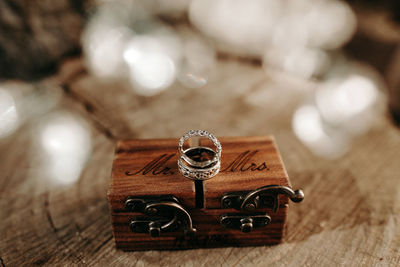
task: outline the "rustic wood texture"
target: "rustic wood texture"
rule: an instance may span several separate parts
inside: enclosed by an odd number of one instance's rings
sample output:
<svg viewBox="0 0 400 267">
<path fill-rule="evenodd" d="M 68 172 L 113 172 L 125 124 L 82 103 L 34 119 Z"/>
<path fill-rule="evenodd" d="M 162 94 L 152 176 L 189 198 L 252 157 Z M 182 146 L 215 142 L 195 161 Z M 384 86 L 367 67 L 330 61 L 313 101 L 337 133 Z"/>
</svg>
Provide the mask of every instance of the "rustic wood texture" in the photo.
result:
<svg viewBox="0 0 400 267">
<path fill-rule="evenodd" d="M 0 140 L 0 266 L 30 266 L 34 265 L 63 266 L 250 266 L 398 266 L 400 262 L 400 129 L 393 125 L 388 115 L 377 113 L 377 121 L 371 130 L 354 140 L 348 153 L 336 160 L 322 159 L 312 154 L 296 137 L 290 127 L 293 111 L 308 98 L 315 84 L 297 80 L 287 76 L 265 72 L 258 66 L 232 60 L 219 60 L 208 85 L 200 90 L 191 90 L 176 86 L 151 99 L 134 95 L 131 90 L 117 83 L 104 83 L 87 74 L 82 67 L 82 61 L 78 59 L 65 62 L 59 76 L 34 84 L 14 83 L 14 91 L 28 99 L 25 106 L 29 117 L 12 136 Z M 302 203 L 290 209 L 287 220 L 287 232 L 281 244 L 273 246 L 166 251 L 126 252 L 116 249 L 113 241 L 106 193 L 109 186 L 115 143 L 120 138 L 176 138 L 190 128 L 204 128 L 220 136 L 242 136 L 271 134 L 275 136 L 293 187 L 304 189 L 306 197 Z M 44 166 L 33 164 L 38 155 L 35 146 L 37 140 L 31 136 L 44 112 L 51 112 L 61 109 L 67 110 L 84 118 L 90 123 L 92 136 L 92 155 L 79 180 L 65 187 L 54 187 L 47 183 L 38 172 Z M 382 24 L 382 19 L 367 14 L 359 24 L 368 33 L 384 42 L 388 27 Z M 43 112 L 32 112 L 35 101 L 43 92 L 53 92 L 58 100 L 47 106 L 40 105 Z M 397 71 L 391 67 L 390 76 L 396 80 Z M 372 32 L 370 25 L 378 25 Z M 397 30 L 394 39 L 399 42 Z M 368 54 L 379 56 L 379 52 Z"/>
<path fill-rule="evenodd" d="M 222 209 L 220 200 L 225 193 L 252 190 L 268 185 L 290 185 L 287 176 L 272 136 L 264 137 L 222 137 L 218 139 L 223 147 L 221 172 L 215 177 L 205 182 L 205 208 L 196 208 L 195 201 L 194 182 L 183 177 L 179 172 L 177 166 L 178 154 L 177 147 L 178 139 L 128 140 L 119 141 L 116 148 L 110 188 L 108 194 L 110 205 L 111 219 L 116 246 L 125 250 L 138 250 L 161 249 L 167 250 L 212 247 L 241 246 L 269 245 L 279 243 L 282 239 L 288 206 L 286 196 L 280 196 L 280 205 L 278 211 L 274 212 L 269 208 L 258 209 L 253 212 L 243 212 L 232 209 Z M 128 212 L 123 206 L 128 197 L 156 196 L 158 195 L 174 195 L 182 205 L 191 215 L 193 224 L 197 231 L 194 237 L 185 237 L 182 230 L 166 233 L 162 233 L 160 237 L 154 238 L 150 237 L 148 233 L 133 233 L 129 226 L 130 220 L 143 214 L 135 212 Z M 256 228 L 250 233 L 243 233 L 238 229 L 229 229 L 219 224 L 219 217 L 224 214 L 245 214 L 250 215 L 266 211 L 271 218 L 271 222 L 267 227 Z M 200 145 L 207 145 L 205 141 Z"/>
<path fill-rule="evenodd" d="M 277 244 L 282 240 L 287 209 L 286 207 L 282 207 L 277 213 L 268 212 L 271 216 L 272 220 L 270 224 L 264 228 L 256 228 L 250 233 L 243 233 L 239 230 L 225 228 L 219 224 L 220 215 L 228 213 L 231 214 L 238 214 L 238 211 L 231 209 L 197 209 L 189 210 L 195 227 L 197 231 L 195 236 L 191 237 L 185 236 L 182 231 L 177 232 L 163 233 L 159 237 L 153 238 L 147 234 L 141 233 L 133 233 L 128 226 L 131 219 L 135 216 L 141 214 L 133 213 L 116 213 L 112 214 L 113 228 L 116 247 L 125 251 L 158 250 L 180 250 L 206 248 L 231 247 L 244 247 L 268 245 L 273 245 Z"/>
<path fill-rule="evenodd" d="M 228 192 L 253 190 L 266 185 L 277 185 L 290 186 L 290 182 L 273 137 L 271 136 L 254 136 L 252 137 L 223 137 L 219 139 L 223 148 L 221 168 L 220 174 L 215 178 L 205 181 L 205 204 L 206 208 L 220 208 L 220 202 L 221 196 Z M 201 145 L 205 145 L 212 148 L 210 141 L 202 140 Z M 287 204 L 287 196 L 281 199 L 283 204 Z"/>
<path fill-rule="evenodd" d="M 195 208 L 195 191 L 193 182 L 180 176 L 176 163 L 178 158 L 177 147 L 178 139 L 157 139 L 155 140 L 123 140 L 118 142 L 115 152 L 115 157 L 112 172 L 111 184 L 108 192 L 108 196 L 112 210 L 117 212 L 125 210 L 124 203 L 129 196 L 142 196 L 167 195 L 174 194 L 186 208 Z"/>
</svg>

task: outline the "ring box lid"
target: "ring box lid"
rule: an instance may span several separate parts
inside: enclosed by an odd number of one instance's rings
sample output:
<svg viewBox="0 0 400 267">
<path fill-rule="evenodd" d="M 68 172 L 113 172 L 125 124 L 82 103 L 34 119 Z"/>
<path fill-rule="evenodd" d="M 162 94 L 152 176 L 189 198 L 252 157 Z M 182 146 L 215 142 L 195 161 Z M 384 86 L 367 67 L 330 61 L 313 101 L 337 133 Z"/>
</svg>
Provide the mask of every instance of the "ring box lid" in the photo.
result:
<svg viewBox="0 0 400 267">
<path fill-rule="evenodd" d="M 178 139 L 143 139 L 141 140 L 122 140 L 117 143 L 112 171 L 112 177 L 108 195 L 110 202 L 111 208 L 114 212 L 123 211 L 125 202 L 128 197 L 135 196 L 173 195 L 178 198 L 181 204 L 188 208 L 195 208 L 195 190 L 193 181 L 185 178 L 180 174 L 177 167 L 178 153 L 177 147 Z"/>
<path fill-rule="evenodd" d="M 131 196 L 173 195 L 178 198 L 181 204 L 190 209 L 196 207 L 196 196 L 194 182 L 182 176 L 178 171 L 177 162 L 179 154 L 177 146 L 178 139 L 144 139 L 140 140 L 122 140 L 117 143 L 112 173 L 112 179 L 108 194 L 113 211 L 124 211 L 124 204 L 126 199 Z M 221 172 L 211 179 L 204 181 L 204 192 L 205 208 L 216 209 L 221 207 L 220 199 L 225 193 L 239 191 L 250 191 L 266 185 L 278 185 L 291 186 L 273 136 L 255 136 L 253 137 L 224 137 L 218 138 L 222 145 Z M 200 145 L 213 148 L 212 142 L 206 139 L 200 139 Z M 287 197 L 280 195 L 280 202 L 283 206 L 288 202 Z"/>
<path fill-rule="evenodd" d="M 205 181 L 205 202 L 206 208 L 216 209 L 221 207 L 221 198 L 225 193 L 237 191 L 250 191 L 266 185 L 277 185 L 290 186 L 289 180 L 273 136 L 255 136 L 251 137 L 223 137 L 219 139 L 222 145 L 222 150 L 221 169 L 219 174 L 213 178 Z M 202 146 L 207 146 L 212 147 L 211 141 L 203 139 L 200 141 Z M 280 201 L 281 205 L 285 205 L 288 201 L 287 196 L 280 196 Z"/>
</svg>

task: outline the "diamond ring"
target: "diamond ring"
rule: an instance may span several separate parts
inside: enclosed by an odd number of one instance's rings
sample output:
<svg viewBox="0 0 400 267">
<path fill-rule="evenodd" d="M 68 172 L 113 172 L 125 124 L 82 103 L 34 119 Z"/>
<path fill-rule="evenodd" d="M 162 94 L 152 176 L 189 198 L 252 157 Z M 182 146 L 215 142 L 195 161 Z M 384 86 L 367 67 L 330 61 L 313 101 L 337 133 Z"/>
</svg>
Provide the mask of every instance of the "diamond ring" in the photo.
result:
<svg viewBox="0 0 400 267">
<path fill-rule="evenodd" d="M 220 163 L 222 148 L 220 143 L 216 137 L 212 134 L 206 131 L 202 130 L 191 130 L 181 137 L 179 141 L 179 148 L 180 156 L 178 160 L 178 168 L 182 175 L 189 179 L 198 180 L 206 180 L 211 178 L 219 172 L 220 168 Z M 193 137 L 205 137 L 209 139 L 214 145 L 216 147 L 215 151 L 211 148 L 202 146 L 192 147 L 184 150 L 183 145 L 185 141 Z"/>
</svg>

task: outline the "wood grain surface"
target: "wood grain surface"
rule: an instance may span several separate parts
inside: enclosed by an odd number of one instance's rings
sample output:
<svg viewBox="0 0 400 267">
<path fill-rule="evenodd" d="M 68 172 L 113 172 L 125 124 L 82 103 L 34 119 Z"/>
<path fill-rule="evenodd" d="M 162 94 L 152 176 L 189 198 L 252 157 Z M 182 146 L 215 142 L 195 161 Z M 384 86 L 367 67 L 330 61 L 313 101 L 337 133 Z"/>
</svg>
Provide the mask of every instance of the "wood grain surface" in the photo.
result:
<svg viewBox="0 0 400 267">
<path fill-rule="evenodd" d="M 111 209 L 116 212 L 125 210 L 125 202 L 128 197 L 133 196 L 174 195 L 179 199 L 181 204 L 188 208 L 195 208 L 195 191 L 194 184 L 191 180 L 181 177 L 177 168 L 178 153 L 177 148 L 178 138 L 175 139 L 165 139 L 121 140 L 117 144 L 112 172 L 111 184 L 108 193 L 108 197 L 110 201 Z"/>
<path fill-rule="evenodd" d="M 291 128 L 292 115 L 296 108 L 309 98 L 315 84 L 265 72 L 260 66 L 228 59 L 218 61 L 207 86 L 199 90 L 191 90 L 178 85 L 151 99 L 138 96 L 118 82 L 106 83 L 86 73 L 80 58 L 65 63 L 58 76 L 32 84 L 9 81 L 7 85 L 26 101 L 21 112 L 27 118 L 13 135 L 0 139 L 0 266 L 187 266 L 398 266 L 400 262 L 400 129 L 394 126 L 386 113 L 376 113 L 377 119 L 371 130 L 353 140 L 347 154 L 335 160 L 322 159 L 312 154 L 296 137 Z M 122 138 L 176 138 L 191 128 L 208 130 L 218 136 L 241 136 L 274 134 L 293 187 L 304 189 L 306 196 L 304 202 L 291 208 L 288 214 L 287 232 L 281 244 L 272 246 L 234 248 L 236 247 L 174 251 L 123 252 L 114 247 L 106 193 L 109 186 L 115 142 Z M 54 186 L 40 174 L 45 165 L 38 161 L 40 154 L 37 148 L 36 129 L 46 113 L 52 113 L 60 110 L 65 110 L 85 119 L 90 126 L 92 147 L 91 156 L 77 181 L 66 186 Z M 36 103 L 37 96 L 46 97 L 50 94 L 55 100 L 45 105 Z M 40 112 L 32 112 L 35 105 L 41 107 Z"/>
<path fill-rule="evenodd" d="M 290 186 L 290 182 L 273 136 L 253 136 L 251 137 L 223 137 L 219 138 L 223 149 L 220 174 L 215 178 L 205 181 L 205 207 L 211 209 L 220 208 L 221 204 L 221 198 L 225 193 L 237 191 L 245 191 L 254 190 L 267 185 L 277 185 Z M 209 140 L 202 140 L 201 145 L 212 147 Z M 287 197 L 281 196 L 281 204 L 287 204 Z"/>
</svg>

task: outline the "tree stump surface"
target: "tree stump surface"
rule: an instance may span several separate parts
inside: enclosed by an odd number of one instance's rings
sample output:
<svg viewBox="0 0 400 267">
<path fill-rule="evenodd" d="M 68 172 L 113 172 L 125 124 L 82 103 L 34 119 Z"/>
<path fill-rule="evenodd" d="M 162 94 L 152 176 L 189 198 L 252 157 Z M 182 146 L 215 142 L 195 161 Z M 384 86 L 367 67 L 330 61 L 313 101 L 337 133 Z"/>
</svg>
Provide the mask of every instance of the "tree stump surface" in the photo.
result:
<svg viewBox="0 0 400 267">
<path fill-rule="evenodd" d="M 92 154 L 78 181 L 65 187 L 53 187 L 41 180 L 40 171 L 41 165 L 35 165 L 38 154 L 33 136 L 42 114 L 36 114 L 19 128 L 16 133 L 1 142 L 0 179 L 0 248 L 1 266 L 51 265 L 85 265 L 89 266 L 110 265 L 209 265 L 253 265 L 292 266 L 369 265 L 394 266 L 400 264 L 400 163 L 400 132 L 384 114 L 369 132 L 357 138 L 346 155 L 336 160 L 324 160 L 313 155 L 295 136 L 291 128 L 292 113 L 302 102 L 314 85 L 267 74 L 258 66 L 230 60 L 219 60 L 216 69 L 216 78 L 208 86 L 198 90 L 189 90 L 178 85 L 152 98 L 144 98 L 133 94 L 131 90 L 115 83 L 104 83 L 85 72 L 81 59 L 76 59 L 66 63 L 58 76 L 47 79 L 36 85 L 9 82 L 26 95 L 48 92 L 58 95 L 58 99 L 47 112 L 66 110 L 84 118 L 90 124 L 92 139 Z M 237 248 L 200 249 L 181 251 L 163 251 L 125 252 L 115 249 L 106 194 L 109 185 L 115 142 L 121 138 L 177 138 L 190 128 L 206 129 L 218 136 L 275 135 L 280 150 L 293 187 L 303 189 L 307 198 L 299 205 L 294 205 L 289 209 L 286 235 L 281 245 Z"/>
<path fill-rule="evenodd" d="M 291 128 L 293 111 L 308 100 L 315 84 L 265 72 L 260 66 L 228 59 L 219 59 L 214 73 L 206 87 L 192 90 L 176 85 L 151 99 L 135 95 L 131 89 L 119 82 L 103 82 L 87 73 L 80 58 L 65 62 L 57 75 L 33 84 L 11 81 L 1 85 L 14 88 L 19 98 L 23 99 L 22 114 L 25 120 L 14 134 L 0 140 L 0 266 L 29 266 L 33 265 L 62 266 L 245 266 L 335 266 L 339 265 L 360 266 L 400 266 L 400 129 L 394 126 L 387 114 L 381 114 L 371 130 L 355 139 L 348 153 L 336 160 L 327 160 L 316 157 L 297 139 Z M 306 196 L 301 204 L 291 206 L 288 212 L 288 224 L 283 242 L 279 245 L 258 247 L 203 249 L 179 251 L 155 251 L 125 252 L 115 249 L 106 194 L 109 186 L 114 149 L 117 140 L 131 138 L 177 138 L 190 129 L 205 129 L 219 136 L 274 135 L 293 187 L 303 189 Z M 86 120 L 90 128 L 92 148 L 90 158 L 77 181 L 66 186 L 53 186 L 42 174 L 42 169 L 49 165 L 42 161 L 37 130 L 44 116 L 62 110 Z M 396 61 L 381 70 L 391 83 L 397 84 L 398 74 Z M 379 37 L 384 32 L 380 26 L 370 32 L 369 14 L 360 23 L 360 27 Z M 369 53 L 371 57 L 381 53 Z"/>
</svg>

